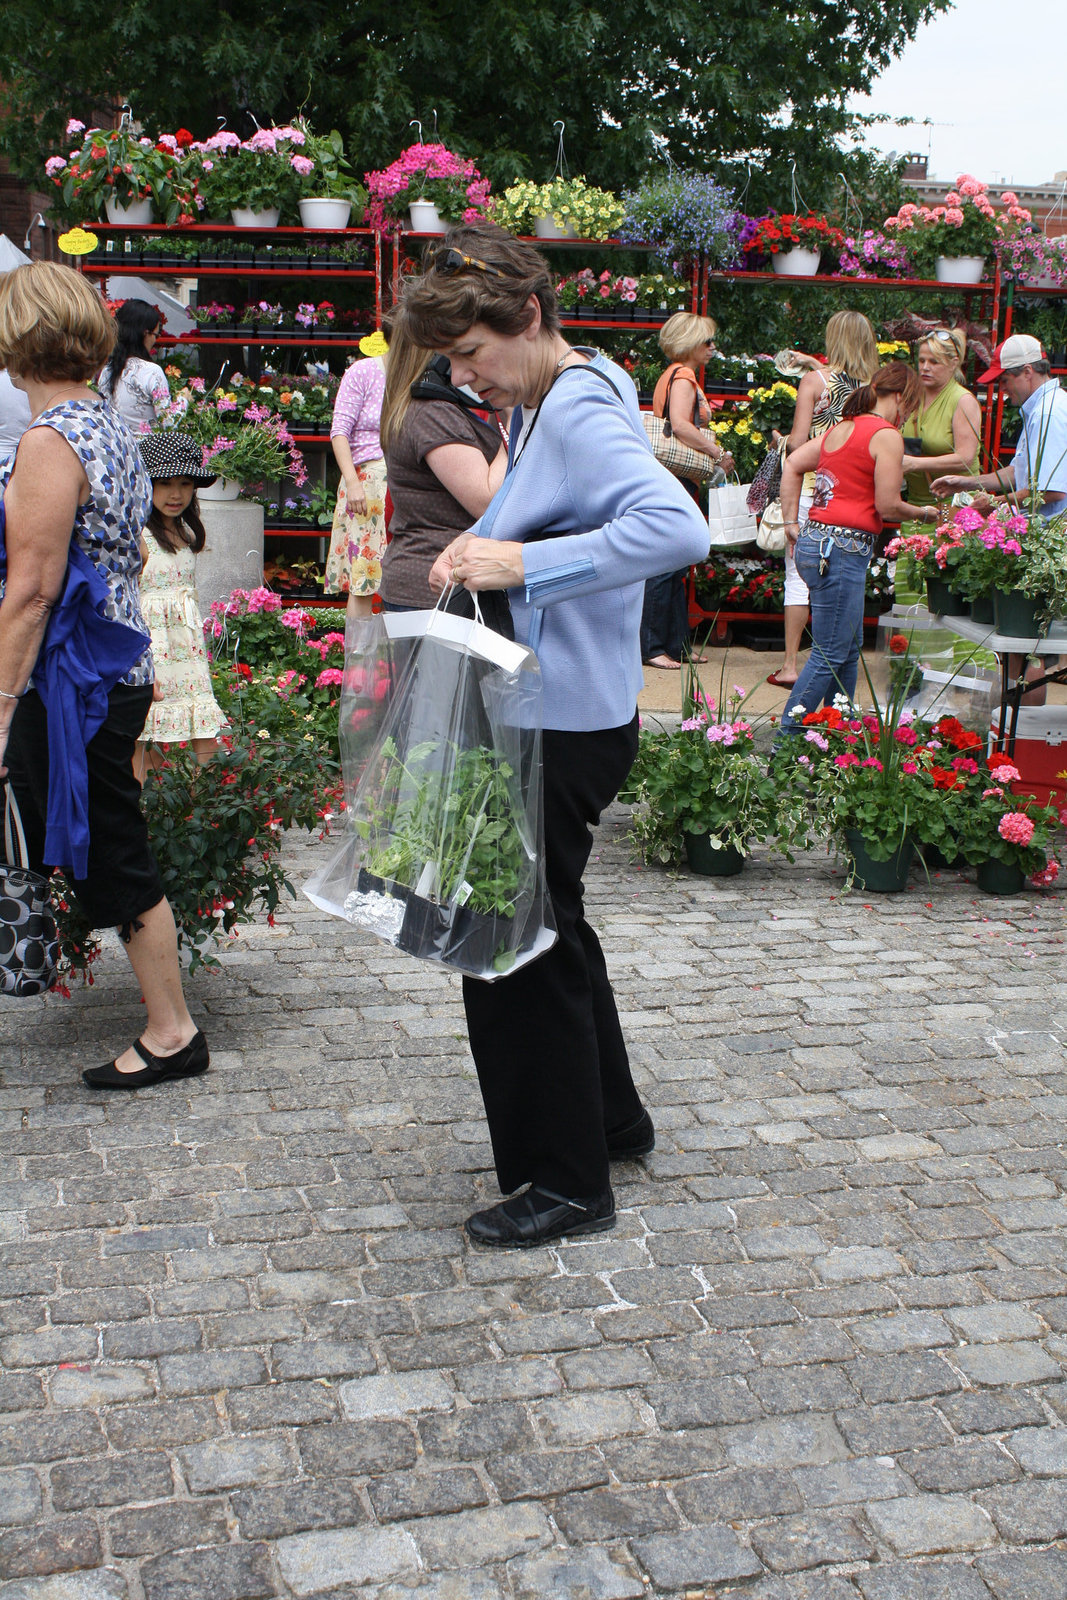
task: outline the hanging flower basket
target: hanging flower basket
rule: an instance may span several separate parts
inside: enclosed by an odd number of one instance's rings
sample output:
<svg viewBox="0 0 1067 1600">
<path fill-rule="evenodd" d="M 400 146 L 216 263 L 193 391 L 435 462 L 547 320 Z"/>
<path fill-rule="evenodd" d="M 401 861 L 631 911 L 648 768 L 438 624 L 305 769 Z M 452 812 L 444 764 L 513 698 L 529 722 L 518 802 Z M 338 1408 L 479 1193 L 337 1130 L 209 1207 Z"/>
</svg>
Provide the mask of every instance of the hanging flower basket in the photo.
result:
<svg viewBox="0 0 1067 1600">
<path fill-rule="evenodd" d="M 976 284 L 982 281 L 985 268 L 985 258 L 981 256 L 962 256 L 958 257 L 938 256 L 935 266 L 936 279 L 940 282 L 958 284 Z"/>
<path fill-rule="evenodd" d="M 790 250 L 784 250 L 772 256 L 772 267 L 774 272 L 779 274 L 808 277 L 815 276 L 819 269 L 822 254 L 817 250 L 796 247 Z"/>
<path fill-rule="evenodd" d="M 366 210 L 366 220 L 371 227 L 387 234 L 397 234 L 410 219 L 410 210 L 413 204 L 428 202 L 435 206 L 439 215 L 439 227 L 431 231 L 445 231 L 441 224 L 460 223 L 472 224 L 485 220 L 490 186 L 472 162 L 460 158 L 443 144 L 412 144 L 387 168 L 365 173 L 370 200 Z"/>
</svg>

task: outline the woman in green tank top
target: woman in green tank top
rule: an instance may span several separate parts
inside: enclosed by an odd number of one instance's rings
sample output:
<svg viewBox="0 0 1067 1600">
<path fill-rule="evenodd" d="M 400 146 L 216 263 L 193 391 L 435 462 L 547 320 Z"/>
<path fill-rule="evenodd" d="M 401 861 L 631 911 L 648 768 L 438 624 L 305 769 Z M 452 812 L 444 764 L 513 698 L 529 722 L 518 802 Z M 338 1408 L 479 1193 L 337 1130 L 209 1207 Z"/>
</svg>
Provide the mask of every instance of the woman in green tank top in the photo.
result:
<svg viewBox="0 0 1067 1600">
<path fill-rule="evenodd" d="M 960 329 L 934 329 L 917 347 L 917 367 L 923 387 L 923 400 L 904 428 L 906 480 L 909 504 L 924 506 L 935 503 L 929 486 L 933 478 L 948 472 L 969 472 L 976 463 L 980 438 L 980 411 L 977 399 L 958 381 L 966 349 L 966 338 Z M 921 467 L 911 463 L 921 457 Z"/>
</svg>

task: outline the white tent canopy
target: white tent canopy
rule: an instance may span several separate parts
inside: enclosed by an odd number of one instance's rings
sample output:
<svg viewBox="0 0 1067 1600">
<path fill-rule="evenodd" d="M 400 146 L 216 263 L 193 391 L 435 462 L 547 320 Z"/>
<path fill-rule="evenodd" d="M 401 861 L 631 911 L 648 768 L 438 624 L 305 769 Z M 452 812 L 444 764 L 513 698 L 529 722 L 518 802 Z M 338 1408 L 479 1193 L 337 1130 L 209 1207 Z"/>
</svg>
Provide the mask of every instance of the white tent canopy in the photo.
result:
<svg viewBox="0 0 1067 1600">
<path fill-rule="evenodd" d="M 170 337 L 193 331 L 196 325 L 193 319 L 178 299 L 150 282 L 137 277 L 115 276 L 107 280 L 107 293 L 109 298 L 115 300 L 139 299 L 158 306 L 166 319 L 165 333 Z"/>
<path fill-rule="evenodd" d="M 6 235 L 0 233 L 0 273 L 4 273 L 29 262 L 30 258 L 15 246 Z"/>
</svg>

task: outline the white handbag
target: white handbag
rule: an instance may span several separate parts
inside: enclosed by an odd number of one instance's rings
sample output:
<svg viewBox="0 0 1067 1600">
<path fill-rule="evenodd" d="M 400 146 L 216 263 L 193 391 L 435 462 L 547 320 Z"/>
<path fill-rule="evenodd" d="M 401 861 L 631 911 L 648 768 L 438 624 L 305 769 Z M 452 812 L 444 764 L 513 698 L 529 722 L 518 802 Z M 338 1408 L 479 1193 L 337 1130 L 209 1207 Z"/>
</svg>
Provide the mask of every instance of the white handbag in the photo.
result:
<svg viewBox="0 0 1067 1600">
<path fill-rule="evenodd" d="M 760 520 L 756 536 L 756 542 L 760 549 L 767 553 L 782 554 L 786 548 L 785 524 L 783 511 L 780 499 L 776 499 L 768 503 Z"/>
<path fill-rule="evenodd" d="M 746 503 L 749 486 L 736 481 L 726 482 L 719 486 L 711 486 L 708 491 L 710 544 L 713 549 L 744 545 L 752 542 L 757 537 L 757 519 L 754 513 L 750 512 Z"/>
</svg>

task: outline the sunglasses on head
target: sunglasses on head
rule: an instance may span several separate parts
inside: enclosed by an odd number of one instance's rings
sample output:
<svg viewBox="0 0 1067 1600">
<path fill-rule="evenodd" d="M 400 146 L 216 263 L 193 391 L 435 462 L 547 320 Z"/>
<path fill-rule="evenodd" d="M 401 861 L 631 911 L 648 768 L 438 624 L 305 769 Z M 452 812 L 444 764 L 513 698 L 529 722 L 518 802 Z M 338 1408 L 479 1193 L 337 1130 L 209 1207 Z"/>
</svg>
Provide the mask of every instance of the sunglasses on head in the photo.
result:
<svg viewBox="0 0 1067 1600">
<path fill-rule="evenodd" d="M 429 263 L 432 269 L 444 275 L 453 275 L 468 270 L 478 271 L 495 276 L 502 276 L 500 269 L 493 265 L 477 258 L 467 255 L 452 247 L 446 248 L 439 247 L 430 254 Z"/>
</svg>

